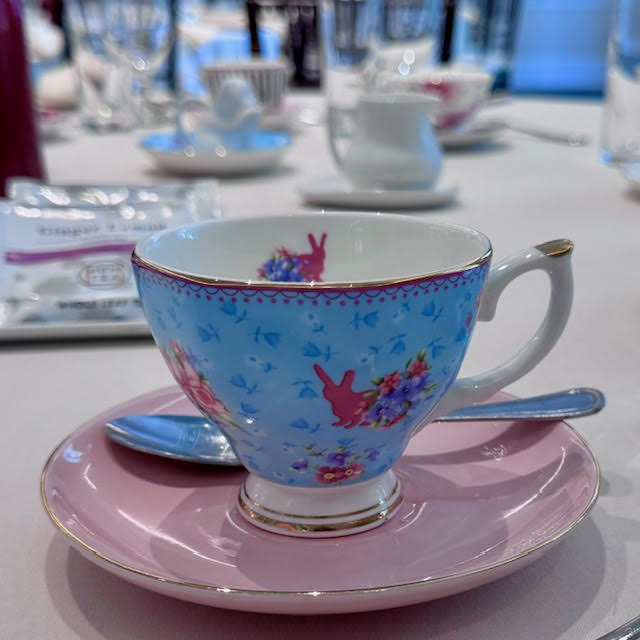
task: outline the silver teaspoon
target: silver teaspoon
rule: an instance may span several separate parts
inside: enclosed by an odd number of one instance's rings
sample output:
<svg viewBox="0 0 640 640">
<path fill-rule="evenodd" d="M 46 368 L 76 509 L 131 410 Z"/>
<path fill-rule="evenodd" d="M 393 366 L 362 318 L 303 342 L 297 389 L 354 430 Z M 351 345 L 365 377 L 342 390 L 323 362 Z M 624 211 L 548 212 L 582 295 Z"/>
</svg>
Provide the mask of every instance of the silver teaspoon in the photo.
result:
<svg viewBox="0 0 640 640">
<path fill-rule="evenodd" d="M 107 435 L 114 441 L 127 447 L 148 453 L 179 460 L 215 465 L 236 466 L 240 463 L 226 438 L 214 424 L 199 416 L 173 415 L 131 415 L 113 419 L 105 425 Z M 604 395 L 598 390 L 587 388 L 579 388 L 539 396 L 495 403 L 473 405 L 440 417 L 436 421 L 507 420 L 548 421 L 591 415 L 601 410 L 605 403 Z"/>
<path fill-rule="evenodd" d="M 597 640 L 637 640 L 640 636 L 640 615 L 610 632 L 598 638 Z"/>
</svg>

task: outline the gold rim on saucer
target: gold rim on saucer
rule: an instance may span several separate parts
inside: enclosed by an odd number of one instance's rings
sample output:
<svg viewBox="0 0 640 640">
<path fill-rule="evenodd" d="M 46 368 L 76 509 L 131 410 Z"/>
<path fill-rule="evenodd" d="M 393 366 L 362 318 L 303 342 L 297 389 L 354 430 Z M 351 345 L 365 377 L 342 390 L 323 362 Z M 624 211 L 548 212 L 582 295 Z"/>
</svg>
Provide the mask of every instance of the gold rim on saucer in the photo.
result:
<svg viewBox="0 0 640 640">
<path fill-rule="evenodd" d="M 507 559 L 480 568 L 433 578 L 429 577 L 413 582 L 368 588 L 318 591 L 285 591 L 231 588 L 177 580 L 155 575 L 113 560 L 90 546 L 69 530 L 56 516 L 46 498 L 45 485 L 48 470 L 55 456 L 72 436 L 68 436 L 53 450 L 42 469 L 40 483 L 40 494 L 45 511 L 55 526 L 76 545 L 82 550 L 103 561 L 110 566 L 154 581 L 183 587 L 215 592 L 222 594 L 231 594 L 251 596 L 300 596 L 327 597 L 343 595 L 362 595 L 392 592 L 422 585 L 440 583 L 483 574 L 516 562 L 556 542 L 569 533 L 585 519 L 592 509 L 599 494 L 601 479 L 600 467 L 585 439 L 567 423 L 562 422 L 584 446 L 595 467 L 596 481 L 593 493 L 584 510 L 567 526 L 551 538 L 527 549 Z"/>
</svg>

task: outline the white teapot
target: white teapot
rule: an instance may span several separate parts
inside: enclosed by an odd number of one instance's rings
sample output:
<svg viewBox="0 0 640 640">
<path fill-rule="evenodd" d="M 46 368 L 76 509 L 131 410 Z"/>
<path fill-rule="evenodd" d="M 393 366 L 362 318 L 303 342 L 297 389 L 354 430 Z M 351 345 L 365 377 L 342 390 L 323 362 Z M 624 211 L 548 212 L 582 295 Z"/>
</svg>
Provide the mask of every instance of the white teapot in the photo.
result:
<svg viewBox="0 0 640 640">
<path fill-rule="evenodd" d="M 360 188 L 407 189 L 425 189 L 430 187 L 438 180 L 442 166 L 442 152 L 435 137 L 430 118 L 439 103 L 438 99 L 431 96 L 407 93 L 395 93 L 368 92 L 361 95 L 355 109 L 351 112 L 355 128 L 349 147 L 344 154 L 338 151 L 333 135 L 329 136 L 335 161 L 350 182 Z M 333 125 L 330 114 L 329 127 Z"/>
</svg>

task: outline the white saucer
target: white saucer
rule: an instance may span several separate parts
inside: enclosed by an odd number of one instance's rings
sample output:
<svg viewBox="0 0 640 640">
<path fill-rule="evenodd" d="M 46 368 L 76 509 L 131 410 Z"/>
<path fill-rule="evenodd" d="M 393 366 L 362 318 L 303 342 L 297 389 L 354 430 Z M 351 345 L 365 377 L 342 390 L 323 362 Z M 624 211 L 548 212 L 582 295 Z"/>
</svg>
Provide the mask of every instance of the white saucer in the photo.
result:
<svg viewBox="0 0 640 640">
<path fill-rule="evenodd" d="M 140 143 L 142 148 L 152 156 L 159 167 L 168 172 L 181 175 L 204 175 L 227 176 L 250 174 L 271 169 L 280 164 L 291 143 L 291 137 L 283 132 L 256 130 L 251 149 L 235 150 L 221 146 L 214 151 L 197 151 L 195 146 L 178 139 L 174 133 L 158 133 L 147 136 Z"/>
<path fill-rule="evenodd" d="M 493 142 L 499 134 L 503 132 L 505 128 L 505 124 L 498 120 L 476 120 L 461 128 L 436 132 L 439 144 L 446 149 L 456 149 L 468 147 L 484 143 Z"/>
<path fill-rule="evenodd" d="M 425 209 L 443 206 L 455 200 L 459 190 L 457 185 L 449 182 L 441 182 L 429 189 L 419 190 L 393 190 L 356 188 L 350 184 L 342 177 L 335 175 L 314 179 L 299 188 L 299 192 L 306 203 L 317 206 L 360 208 L 377 210 L 390 209 Z"/>
</svg>

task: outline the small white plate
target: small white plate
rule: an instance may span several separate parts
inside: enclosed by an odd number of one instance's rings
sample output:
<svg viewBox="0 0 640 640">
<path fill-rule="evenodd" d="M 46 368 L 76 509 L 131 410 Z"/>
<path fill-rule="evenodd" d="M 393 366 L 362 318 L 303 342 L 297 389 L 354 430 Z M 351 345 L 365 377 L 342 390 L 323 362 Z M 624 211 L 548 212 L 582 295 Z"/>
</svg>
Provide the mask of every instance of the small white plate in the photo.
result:
<svg viewBox="0 0 640 640">
<path fill-rule="evenodd" d="M 440 145 L 446 149 L 458 149 L 472 146 L 484 143 L 493 142 L 498 135 L 504 131 L 506 125 L 498 120 L 476 120 L 461 128 L 439 131 L 437 133 L 437 138 Z"/>
<path fill-rule="evenodd" d="M 291 137 L 284 133 L 273 131 L 256 131 L 249 149 L 237 150 L 226 148 L 222 145 L 214 151 L 198 151 L 189 139 L 179 139 L 175 133 L 158 133 L 147 136 L 141 142 L 141 147 L 153 157 L 159 167 L 168 172 L 183 175 L 207 175 L 226 176 L 250 174 L 271 169 L 278 165 L 291 144 Z"/>
<path fill-rule="evenodd" d="M 335 175 L 315 179 L 302 186 L 299 191 L 305 202 L 312 205 L 334 207 L 360 208 L 377 210 L 394 209 L 425 209 L 443 206 L 455 200 L 459 190 L 457 185 L 445 182 L 438 183 L 432 189 L 416 190 L 397 190 L 367 189 L 357 188 L 351 185 L 342 177 Z"/>
</svg>

